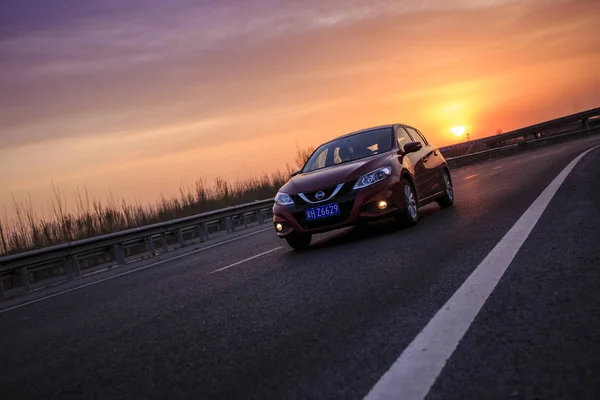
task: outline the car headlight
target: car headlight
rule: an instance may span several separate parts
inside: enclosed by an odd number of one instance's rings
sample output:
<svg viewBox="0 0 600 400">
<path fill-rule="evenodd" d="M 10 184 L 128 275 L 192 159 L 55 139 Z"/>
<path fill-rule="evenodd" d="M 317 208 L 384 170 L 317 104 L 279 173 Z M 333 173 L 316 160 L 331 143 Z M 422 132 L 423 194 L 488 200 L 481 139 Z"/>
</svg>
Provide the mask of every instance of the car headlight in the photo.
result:
<svg viewBox="0 0 600 400">
<path fill-rule="evenodd" d="M 391 175 L 392 170 L 391 167 L 385 167 L 378 169 L 360 177 L 356 183 L 353 189 L 358 189 L 363 188 L 369 186 L 386 178 Z"/>
<path fill-rule="evenodd" d="M 293 205 L 294 203 L 290 195 L 287 194 L 282 192 L 278 192 L 275 197 L 275 202 L 276 204 L 284 206 Z"/>
</svg>

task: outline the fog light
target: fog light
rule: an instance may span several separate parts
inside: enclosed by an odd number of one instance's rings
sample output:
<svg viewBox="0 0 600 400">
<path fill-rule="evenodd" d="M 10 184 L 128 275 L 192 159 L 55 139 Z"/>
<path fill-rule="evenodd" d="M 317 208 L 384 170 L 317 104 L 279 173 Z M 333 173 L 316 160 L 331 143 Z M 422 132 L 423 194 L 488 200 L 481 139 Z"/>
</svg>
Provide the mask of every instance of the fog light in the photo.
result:
<svg viewBox="0 0 600 400">
<path fill-rule="evenodd" d="M 277 223 L 276 226 L 275 225 L 277 231 L 280 232 L 283 230 L 283 225 L 281 223 Z"/>
<path fill-rule="evenodd" d="M 378 208 L 382 210 L 384 210 L 388 207 L 388 203 L 384 200 L 382 200 L 378 202 Z"/>
</svg>

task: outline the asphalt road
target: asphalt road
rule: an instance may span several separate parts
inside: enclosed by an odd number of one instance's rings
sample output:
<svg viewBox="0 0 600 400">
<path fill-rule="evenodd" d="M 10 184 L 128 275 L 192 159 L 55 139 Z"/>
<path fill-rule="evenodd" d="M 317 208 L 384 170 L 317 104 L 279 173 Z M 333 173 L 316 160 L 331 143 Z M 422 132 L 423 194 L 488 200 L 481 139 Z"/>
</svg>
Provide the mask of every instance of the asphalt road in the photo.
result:
<svg viewBox="0 0 600 400">
<path fill-rule="evenodd" d="M 0 312 L 0 399 L 283 399 L 359 399 L 364 398 L 406 348 L 558 174 L 576 155 L 600 142 L 598 138 L 590 138 L 455 171 L 453 175 L 456 197 L 455 206 L 443 211 L 433 204 L 421 210 L 421 221 L 413 228 L 397 229 L 392 222 L 377 223 L 364 230 L 348 229 L 317 236 L 309 252 L 293 252 L 271 232 L 258 233 L 244 239 L 18 308 Z M 583 158 L 569 174 L 455 350 L 427 395 L 427 399 L 600 399 L 600 303 L 597 296 L 600 273 L 600 147 Z"/>
</svg>

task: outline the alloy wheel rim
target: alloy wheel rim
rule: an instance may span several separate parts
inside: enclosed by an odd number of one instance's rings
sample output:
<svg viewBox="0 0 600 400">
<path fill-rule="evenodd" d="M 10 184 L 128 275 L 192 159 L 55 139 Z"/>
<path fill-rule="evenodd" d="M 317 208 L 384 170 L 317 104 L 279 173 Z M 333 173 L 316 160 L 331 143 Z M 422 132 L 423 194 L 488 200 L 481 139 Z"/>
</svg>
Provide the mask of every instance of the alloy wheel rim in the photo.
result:
<svg viewBox="0 0 600 400">
<path fill-rule="evenodd" d="M 444 180 L 446 189 L 446 193 L 449 199 L 452 200 L 453 200 L 453 190 L 452 185 L 449 178 L 447 173 L 444 173 Z"/>
<path fill-rule="evenodd" d="M 417 208 L 414 194 L 410 185 L 406 185 L 404 190 L 405 198 L 405 202 L 406 202 L 409 215 L 413 220 L 416 219 L 417 213 Z"/>
</svg>

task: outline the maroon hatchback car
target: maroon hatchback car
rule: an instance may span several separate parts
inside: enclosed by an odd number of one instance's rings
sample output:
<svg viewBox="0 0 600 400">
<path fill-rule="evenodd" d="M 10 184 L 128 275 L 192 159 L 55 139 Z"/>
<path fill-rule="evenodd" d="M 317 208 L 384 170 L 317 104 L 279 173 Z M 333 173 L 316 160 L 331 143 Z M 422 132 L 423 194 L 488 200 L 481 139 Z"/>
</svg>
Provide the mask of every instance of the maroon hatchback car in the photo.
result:
<svg viewBox="0 0 600 400">
<path fill-rule="evenodd" d="M 291 247 L 299 249 L 309 247 L 313 233 L 320 233 L 383 218 L 394 217 L 401 223 L 408 226 L 416 224 L 419 217 L 418 208 L 436 200 L 441 207 L 453 205 L 454 197 L 450 172 L 446 161 L 437 148 L 433 147 L 419 130 L 403 124 L 394 124 L 366 129 L 342 136 L 322 145 L 315 150 L 301 170 L 295 173 L 276 195 L 273 210 L 273 221 L 278 237 L 285 238 Z"/>
</svg>

